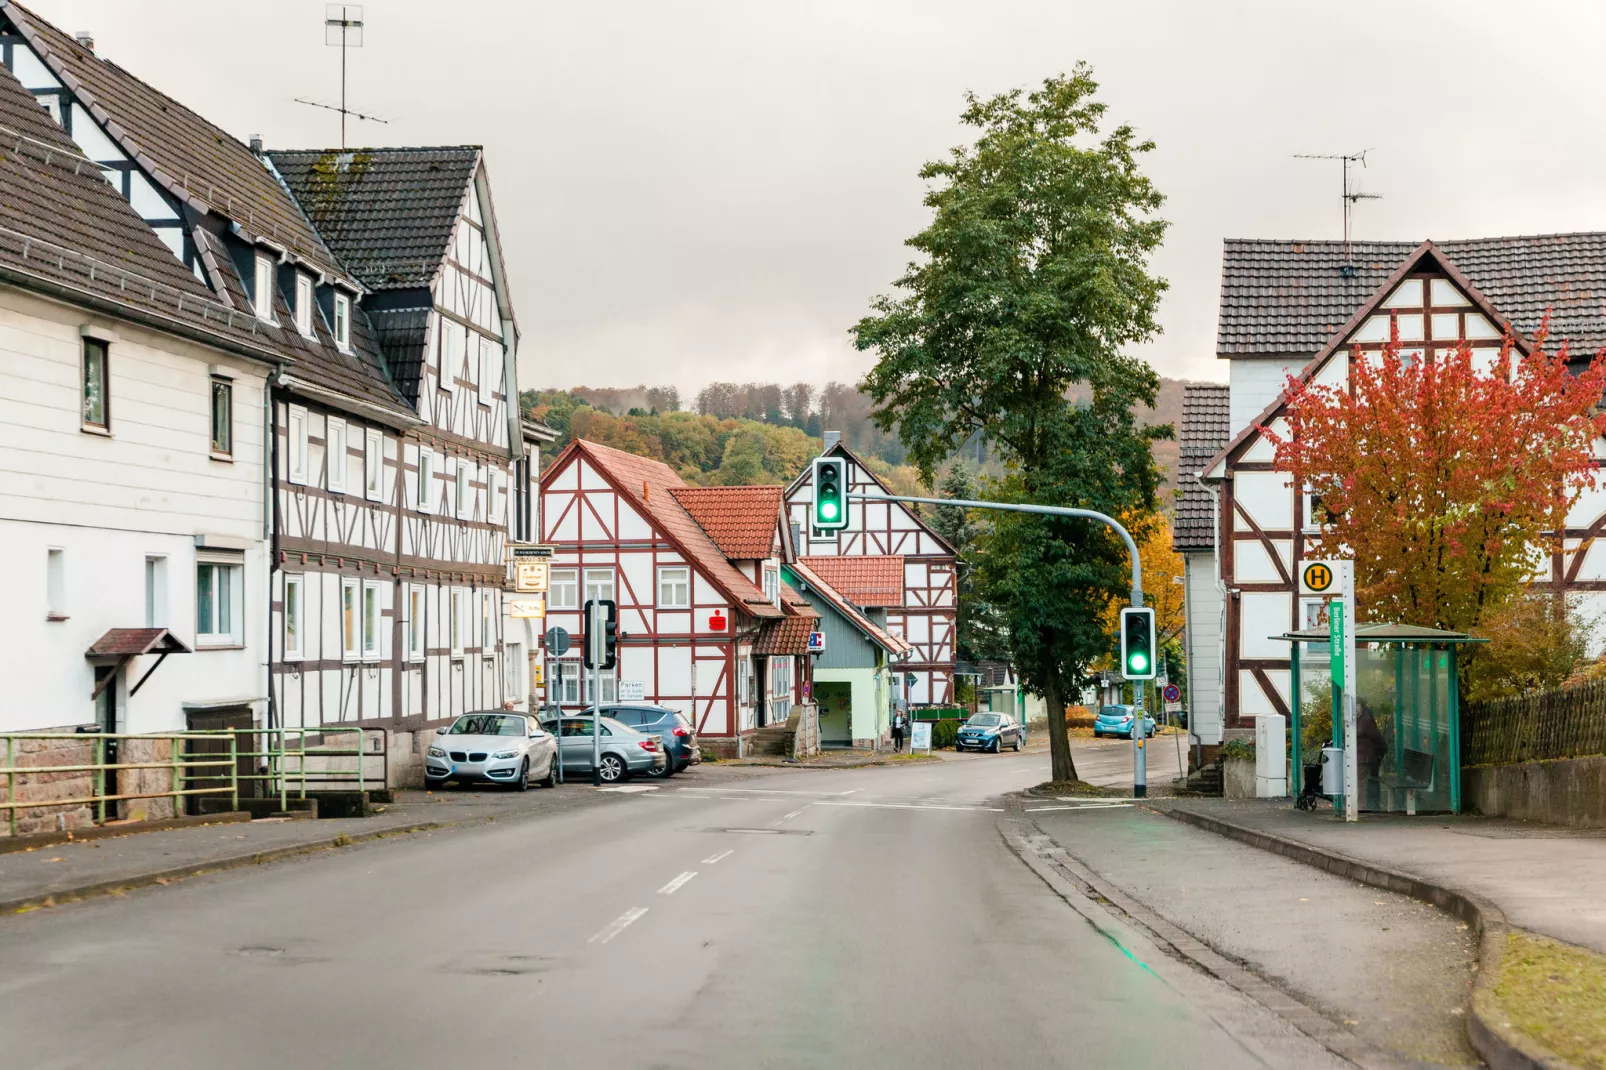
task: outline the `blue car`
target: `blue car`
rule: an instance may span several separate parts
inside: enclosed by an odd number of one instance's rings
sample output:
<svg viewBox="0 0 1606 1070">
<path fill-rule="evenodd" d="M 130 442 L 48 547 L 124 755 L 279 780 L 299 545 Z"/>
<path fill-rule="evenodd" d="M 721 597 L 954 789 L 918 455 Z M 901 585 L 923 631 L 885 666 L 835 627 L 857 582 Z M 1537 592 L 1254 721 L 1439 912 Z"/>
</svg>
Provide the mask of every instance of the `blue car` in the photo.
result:
<svg viewBox="0 0 1606 1070">
<path fill-rule="evenodd" d="M 1130 739 L 1133 734 L 1135 707 L 1128 705 L 1107 705 L 1100 709 L 1095 719 L 1093 733 L 1096 738 L 1111 736 Z M 1156 722 L 1145 713 L 1144 718 L 1144 736 L 1148 738 L 1154 736 L 1156 729 Z"/>
</svg>

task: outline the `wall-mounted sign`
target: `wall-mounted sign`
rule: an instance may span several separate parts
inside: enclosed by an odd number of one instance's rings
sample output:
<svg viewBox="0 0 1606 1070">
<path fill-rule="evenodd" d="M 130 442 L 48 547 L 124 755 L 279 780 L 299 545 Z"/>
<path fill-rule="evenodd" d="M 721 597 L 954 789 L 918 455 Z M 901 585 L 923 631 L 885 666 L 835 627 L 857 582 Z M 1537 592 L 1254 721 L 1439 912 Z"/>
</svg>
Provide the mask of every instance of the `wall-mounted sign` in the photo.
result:
<svg viewBox="0 0 1606 1070">
<path fill-rule="evenodd" d="M 710 631 L 722 632 L 726 630 L 727 621 L 721 610 L 715 609 L 708 620 L 708 627 Z"/>
<path fill-rule="evenodd" d="M 540 619 L 545 617 L 545 600 L 544 595 L 533 595 L 524 597 L 516 597 L 508 600 L 509 616 L 513 619 Z"/>
<path fill-rule="evenodd" d="M 819 631 L 814 631 L 809 634 L 807 649 L 809 654 L 814 655 L 823 654 L 826 647 L 826 642 L 824 633 Z"/>
<path fill-rule="evenodd" d="M 618 685 L 618 701 L 642 701 L 644 697 L 644 682 L 640 680 L 619 680 Z"/>
<path fill-rule="evenodd" d="M 544 593 L 548 590 L 549 568 L 549 558 L 516 558 L 514 563 L 515 575 L 515 590 L 521 593 Z"/>
</svg>

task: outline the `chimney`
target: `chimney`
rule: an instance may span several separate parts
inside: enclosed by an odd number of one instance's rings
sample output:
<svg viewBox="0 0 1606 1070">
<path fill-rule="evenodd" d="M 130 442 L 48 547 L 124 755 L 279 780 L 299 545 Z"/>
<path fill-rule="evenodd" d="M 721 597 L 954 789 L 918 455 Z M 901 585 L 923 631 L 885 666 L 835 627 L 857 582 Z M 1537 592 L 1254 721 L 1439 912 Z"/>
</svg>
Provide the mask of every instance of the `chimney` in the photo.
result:
<svg viewBox="0 0 1606 1070">
<path fill-rule="evenodd" d="M 824 440 L 822 453 L 827 453 L 834 447 L 840 443 L 841 437 L 841 432 L 837 431 L 825 431 L 823 438 Z"/>
<path fill-rule="evenodd" d="M 263 155 L 263 140 L 260 134 L 252 134 L 249 139 L 250 152 L 259 157 Z"/>
<path fill-rule="evenodd" d="M 92 31 L 81 30 L 76 32 L 74 36 L 77 43 L 92 54 L 95 52 L 95 41 Z"/>
</svg>

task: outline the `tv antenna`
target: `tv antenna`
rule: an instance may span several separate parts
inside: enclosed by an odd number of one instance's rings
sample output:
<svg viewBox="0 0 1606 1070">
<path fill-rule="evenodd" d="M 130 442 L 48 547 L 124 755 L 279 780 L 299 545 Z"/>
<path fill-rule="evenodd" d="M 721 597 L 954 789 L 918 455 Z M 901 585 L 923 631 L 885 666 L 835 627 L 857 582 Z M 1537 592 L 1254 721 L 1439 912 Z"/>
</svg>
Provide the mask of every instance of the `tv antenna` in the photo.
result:
<svg viewBox="0 0 1606 1070">
<path fill-rule="evenodd" d="M 1323 160 L 1341 160 L 1344 260 L 1347 268 L 1351 260 L 1350 241 L 1352 210 L 1355 202 L 1364 199 L 1381 199 L 1382 195 L 1355 191 L 1351 189 L 1350 176 L 1350 167 L 1353 162 L 1365 168 L 1367 154 L 1372 149 L 1367 149 L 1356 153 L 1346 154 L 1295 154 L 1295 158 Z"/>
<path fill-rule="evenodd" d="M 363 47 L 364 18 L 362 5 L 342 3 L 327 3 L 325 20 L 326 45 L 341 48 L 341 87 L 339 107 L 295 97 L 297 103 L 338 112 L 341 118 L 341 150 L 346 149 L 346 120 L 348 115 L 361 120 L 384 123 L 388 121 L 348 109 L 346 102 L 347 76 L 347 49 Z"/>
</svg>

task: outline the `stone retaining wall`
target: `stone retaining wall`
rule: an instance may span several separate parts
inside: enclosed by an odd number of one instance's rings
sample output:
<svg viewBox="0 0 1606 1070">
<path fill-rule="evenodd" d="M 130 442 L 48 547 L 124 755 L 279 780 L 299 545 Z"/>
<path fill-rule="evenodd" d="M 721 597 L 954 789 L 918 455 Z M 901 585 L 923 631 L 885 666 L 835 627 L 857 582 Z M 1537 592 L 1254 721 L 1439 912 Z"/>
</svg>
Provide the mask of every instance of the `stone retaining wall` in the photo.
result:
<svg viewBox="0 0 1606 1070">
<path fill-rule="evenodd" d="M 86 771 L 0 774 L 0 803 L 10 803 L 13 784 L 17 802 L 63 801 L 56 805 L 26 807 L 17 811 L 17 835 L 86 828 L 95 824 L 94 774 Z M 94 758 L 94 740 L 86 739 L 17 739 L 11 746 L 17 767 L 42 767 L 90 764 Z M 120 794 L 154 793 L 171 789 L 173 777 L 169 768 L 121 770 L 118 788 Z M 108 819 L 157 820 L 176 816 L 171 797 L 125 801 L 119 810 L 108 803 Z M 122 740 L 120 762 L 171 762 L 173 741 L 167 739 L 136 739 Z M 0 809 L 0 836 L 10 836 L 10 809 Z M 4 743 L 0 743 L 0 766 L 5 762 Z M 40 729 L 43 733 L 70 729 Z"/>
<path fill-rule="evenodd" d="M 1462 807 L 1486 815 L 1589 828 L 1606 828 L 1606 756 L 1530 762 L 1517 764 L 1464 767 L 1462 773 Z"/>
</svg>

